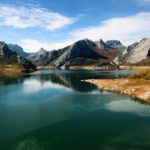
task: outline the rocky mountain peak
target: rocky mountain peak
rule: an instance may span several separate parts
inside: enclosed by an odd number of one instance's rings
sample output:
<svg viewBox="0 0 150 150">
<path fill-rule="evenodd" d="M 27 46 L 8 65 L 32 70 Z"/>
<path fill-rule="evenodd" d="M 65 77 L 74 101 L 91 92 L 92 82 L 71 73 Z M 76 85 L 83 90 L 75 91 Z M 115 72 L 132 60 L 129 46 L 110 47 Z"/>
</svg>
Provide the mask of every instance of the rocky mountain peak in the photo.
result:
<svg viewBox="0 0 150 150">
<path fill-rule="evenodd" d="M 91 47 L 91 48 L 96 46 L 96 44 L 92 41 L 88 39 L 82 39 L 84 40 L 80 40 L 76 42 L 71 46 L 73 47 L 77 47 L 75 46 L 82 48 Z"/>
<path fill-rule="evenodd" d="M 150 38 L 143 38 L 139 43 L 145 42 L 150 40 Z"/>
<path fill-rule="evenodd" d="M 110 40 L 106 41 L 106 44 L 111 47 L 122 46 L 122 43 L 120 41 L 116 40 Z"/>
<path fill-rule="evenodd" d="M 110 47 L 101 39 L 100 40 L 96 42 L 96 43 L 98 47 L 99 48 L 104 50 L 108 50 L 112 48 Z"/>
<path fill-rule="evenodd" d="M 8 47 L 8 45 L 4 42 L 0 42 L 0 56 L 3 57 L 10 57 L 12 55 L 16 55 L 16 53 L 11 51 Z"/>
<path fill-rule="evenodd" d="M 101 57 L 100 55 L 93 51 L 93 50 L 96 46 L 96 45 L 93 41 L 86 39 L 82 39 L 84 40 L 80 40 L 76 42 L 71 46 L 67 48 L 63 54 L 59 57 L 55 63 L 55 66 L 58 67 L 65 65 L 66 63 L 69 64 L 69 60 L 70 61 L 75 58 L 81 57 L 86 58 L 90 58 L 97 59 Z"/>
<path fill-rule="evenodd" d="M 38 52 L 37 50 L 37 54 L 40 55 L 45 55 L 45 53 L 49 52 L 43 48 L 40 48 Z"/>
<path fill-rule="evenodd" d="M 14 52 L 15 52 L 19 55 L 23 57 L 27 57 L 28 55 L 29 54 L 25 52 L 22 47 L 16 44 L 8 44 L 9 49 L 13 51 Z"/>
</svg>

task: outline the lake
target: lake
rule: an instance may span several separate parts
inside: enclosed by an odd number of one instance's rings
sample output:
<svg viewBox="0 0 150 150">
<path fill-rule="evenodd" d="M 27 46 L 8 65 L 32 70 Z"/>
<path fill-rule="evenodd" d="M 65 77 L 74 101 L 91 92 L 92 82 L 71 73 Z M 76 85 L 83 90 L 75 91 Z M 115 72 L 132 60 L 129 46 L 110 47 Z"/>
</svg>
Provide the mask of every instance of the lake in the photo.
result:
<svg viewBox="0 0 150 150">
<path fill-rule="evenodd" d="M 130 98 L 129 96 L 103 91 L 91 84 L 83 82 L 80 80 L 90 79 L 117 78 L 126 76 L 133 71 L 128 70 L 100 71 L 74 71 L 52 70 L 41 70 L 28 75 L 12 76 L 0 76 L 0 150 L 150 150 L 150 108 L 149 104 L 136 100 Z"/>
</svg>

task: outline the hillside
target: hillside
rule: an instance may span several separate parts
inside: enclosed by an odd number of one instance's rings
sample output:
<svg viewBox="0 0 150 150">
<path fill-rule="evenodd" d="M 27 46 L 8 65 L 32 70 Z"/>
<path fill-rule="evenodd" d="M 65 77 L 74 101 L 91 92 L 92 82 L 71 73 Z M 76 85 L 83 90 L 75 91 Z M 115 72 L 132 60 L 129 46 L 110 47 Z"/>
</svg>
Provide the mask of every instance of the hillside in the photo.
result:
<svg viewBox="0 0 150 150">
<path fill-rule="evenodd" d="M 118 65 L 150 65 L 150 38 L 145 38 L 143 39 L 139 42 L 137 42 L 129 46 L 128 47 L 127 49 L 123 51 L 123 53 L 119 56 L 117 56 L 114 60 L 114 62 Z"/>
<path fill-rule="evenodd" d="M 31 61 L 37 65 L 44 66 L 48 65 L 59 68 L 66 68 L 70 66 L 80 66 L 95 65 L 97 66 L 107 64 L 107 65 L 111 65 L 112 60 L 122 52 L 122 48 L 125 47 L 120 43 L 122 42 L 114 40 L 110 41 L 107 41 L 107 43 L 101 40 L 98 41 L 100 42 L 94 42 L 88 39 L 84 39 L 78 41 L 73 44 L 62 49 L 57 50 L 49 51 L 42 49 L 41 49 L 37 52 L 29 55 L 27 58 Z M 120 50 L 119 48 L 120 46 Z"/>
<path fill-rule="evenodd" d="M 28 60 L 23 57 L 22 57 L 18 55 L 17 54 L 17 53 L 12 51 L 12 50 L 9 49 L 8 45 L 4 42 L 0 42 L 0 66 L 1 70 L 0 68 L 1 71 L 5 70 L 5 68 L 13 68 L 13 69 L 17 68 L 21 70 L 21 71 L 28 72 L 36 70 L 36 66 Z"/>
</svg>

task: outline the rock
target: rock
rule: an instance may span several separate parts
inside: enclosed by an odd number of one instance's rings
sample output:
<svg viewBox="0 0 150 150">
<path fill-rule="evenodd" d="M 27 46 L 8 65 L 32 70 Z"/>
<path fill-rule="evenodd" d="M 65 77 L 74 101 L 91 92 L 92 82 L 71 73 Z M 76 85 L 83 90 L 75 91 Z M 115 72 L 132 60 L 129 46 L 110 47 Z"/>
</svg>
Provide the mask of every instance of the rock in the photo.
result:
<svg viewBox="0 0 150 150">
<path fill-rule="evenodd" d="M 20 56 L 17 56 L 17 60 L 19 64 L 20 64 L 24 67 L 23 72 L 29 72 L 36 71 L 37 70 L 36 65 L 35 65 L 32 63 L 30 63 L 32 62 Z"/>
<path fill-rule="evenodd" d="M 122 43 L 120 41 L 116 40 L 108 40 L 110 41 L 106 41 L 106 44 L 111 47 L 123 46 L 122 45 Z"/>
<path fill-rule="evenodd" d="M 107 42 L 106 44 L 101 38 L 100 40 L 96 42 L 96 43 L 98 47 L 99 48 L 105 50 L 109 50 L 113 48 L 108 45 L 107 46 Z"/>
<path fill-rule="evenodd" d="M 116 57 L 114 60 L 114 61 L 117 65 L 128 64 L 135 64 L 144 60 L 149 59 L 150 51 L 150 38 L 145 38 L 139 42 L 137 42 L 127 47 L 129 48 L 125 49 L 121 55 Z"/>
<path fill-rule="evenodd" d="M 16 44 L 8 44 L 8 48 L 14 52 L 15 52 L 19 55 L 25 58 L 29 55 L 28 53 L 24 52 L 23 48 Z"/>
<path fill-rule="evenodd" d="M 73 44 L 72 46 L 68 47 L 68 49 L 66 49 L 64 53 L 56 60 L 55 65 L 56 67 L 60 67 L 67 63 L 69 61 L 74 58 L 81 57 L 96 59 L 100 58 L 104 58 L 105 57 L 101 56 L 92 50 L 96 47 L 96 44 L 93 42 L 87 39 L 84 40 L 81 40 Z"/>
<path fill-rule="evenodd" d="M 54 50 L 50 51 L 44 50 L 42 47 L 40 50 L 35 53 L 30 54 L 27 58 L 29 60 L 33 62 L 34 64 L 39 65 L 45 66 L 46 65 L 53 65 L 53 61 L 61 55 L 68 47 L 66 47 L 66 48 L 58 50 Z"/>
<path fill-rule="evenodd" d="M 36 66 L 34 65 L 28 60 L 18 55 L 17 54 L 17 53 L 10 50 L 8 46 L 5 42 L 0 42 L 0 64 L 1 66 L 10 65 L 16 65 L 21 66 L 23 67 L 23 71 L 27 72 L 31 71 L 35 71 L 36 70 Z"/>
<path fill-rule="evenodd" d="M 123 51 L 126 47 L 123 45 L 122 44 L 120 41 L 116 40 L 111 40 L 104 42 L 101 38 L 100 40 L 96 42 L 96 43 L 98 47 L 99 48 L 105 50 L 118 50 Z"/>
<path fill-rule="evenodd" d="M 16 55 L 16 53 L 12 51 L 8 48 L 8 45 L 4 42 L 0 42 L 0 57 L 7 58 L 8 58 L 13 55 Z"/>
<path fill-rule="evenodd" d="M 56 67 L 61 67 L 66 68 L 66 65 L 64 65 L 68 62 L 70 63 L 70 67 L 72 65 L 76 66 L 85 65 L 95 65 L 104 64 L 115 65 L 112 61 L 117 54 L 118 54 L 118 50 L 113 52 L 109 52 L 109 50 L 116 50 L 114 49 L 108 45 L 101 39 L 99 41 L 95 42 L 92 41 L 87 39 L 83 39 L 76 42 L 72 45 L 66 47 L 62 49 L 57 50 L 47 51 L 43 49 L 40 49 L 38 52 L 30 54 L 27 58 L 27 59 L 31 61 L 35 64 L 40 66 L 44 66 L 48 65 L 58 68 Z M 122 43 L 116 40 L 111 40 L 113 41 L 108 41 L 108 44 L 115 47 L 122 45 L 120 44 Z M 97 60 L 101 58 L 102 62 Z"/>
<path fill-rule="evenodd" d="M 106 44 L 110 47 L 112 48 L 110 49 L 114 49 L 122 51 L 126 49 L 126 48 L 120 41 L 116 40 L 108 40 L 110 41 L 106 41 Z"/>
</svg>

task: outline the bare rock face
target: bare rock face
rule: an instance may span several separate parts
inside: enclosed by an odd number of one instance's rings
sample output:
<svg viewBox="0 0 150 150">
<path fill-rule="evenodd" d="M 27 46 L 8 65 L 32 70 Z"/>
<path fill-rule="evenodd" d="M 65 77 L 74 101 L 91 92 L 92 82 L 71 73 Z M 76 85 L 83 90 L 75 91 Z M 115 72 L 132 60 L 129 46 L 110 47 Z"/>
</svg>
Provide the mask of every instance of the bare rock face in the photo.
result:
<svg viewBox="0 0 150 150">
<path fill-rule="evenodd" d="M 35 64 L 37 65 L 44 66 L 50 65 L 50 66 L 61 68 L 66 68 L 73 65 L 75 66 L 84 65 L 91 65 L 100 64 L 104 62 L 110 62 L 118 53 L 122 52 L 122 48 L 123 46 L 120 41 L 115 40 L 104 42 L 101 38 L 99 41 L 95 42 L 92 41 L 87 39 L 82 39 L 84 40 L 80 40 L 71 45 L 61 49 L 57 50 L 47 51 L 43 49 L 40 49 L 38 52 L 30 54 L 28 54 L 30 55 L 26 58 Z M 110 57 L 112 58 L 110 61 Z M 112 50 L 112 54 L 111 52 Z"/>
<path fill-rule="evenodd" d="M 120 41 L 116 40 L 108 40 L 110 41 L 106 41 L 106 44 L 111 47 L 115 47 L 122 46 L 122 43 Z"/>
<path fill-rule="evenodd" d="M 25 58 L 18 55 L 17 54 L 17 53 L 12 51 L 12 50 L 9 49 L 8 45 L 4 42 L 0 42 L 0 65 L 3 66 L 12 64 L 13 66 L 14 64 L 17 65 L 21 66 L 25 69 L 22 70 L 27 71 L 31 71 L 32 69 L 32 71 L 36 70 L 36 66 L 32 64 L 29 60 L 25 59 Z"/>
<path fill-rule="evenodd" d="M 124 61 L 127 63 L 132 64 L 139 62 L 145 59 L 147 59 L 150 47 L 150 38 L 146 38 L 142 40 L 141 40 L 137 46 L 136 46 L 132 49 L 130 51 L 127 55 Z"/>
<path fill-rule="evenodd" d="M 96 44 L 93 42 L 87 39 L 83 40 L 81 40 L 75 43 L 71 46 L 59 57 L 55 63 L 56 68 L 57 67 L 60 67 L 67 63 L 68 62 L 72 59 L 74 58 L 81 57 L 90 58 L 97 59 L 101 57 L 100 55 L 93 51 L 94 47 L 96 47 Z"/>
<path fill-rule="evenodd" d="M 116 40 L 108 40 L 110 41 L 106 41 L 106 43 L 110 48 L 111 46 L 111 49 L 119 50 L 122 51 L 126 49 L 126 45 L 125 47 L 120 41 Z"/>
<path fill-rule="evenodd" d="M 33 62 L 38 63 L 40 61 L 45 60 L 46 56 L 47 58 L 48 52 L 49 51 L 47 51 L 42 48 L 40 48 L 39 51 L 38 51 L 35 53 L 29 54 L 27 58 L 29 60 Z"/>
<path fill-rule="evenodd" d="M 105 50 L 121 50 L 121 51 L 125 49 L 126 48 L 120 41 L 116 40 L 111 40 L 104 42 L 101 38 L 100 40 L 96 42 L 96 43 L 98 47 L 99 48 Z"/>
<path fill-rule="evenodd" d="M 118 65 L 122 65 L 125 61 L 126 57 L 128 57 L 128 55 L 132 49 L 136 47 L 139 43 L 137 42 L 127 47 L 120 55 L 115 58 L 113 62 Z"/>
<path fill-rule="evenodd" d="M 8 48 L 8 45 L 4 42 L 0 42 L 0 57 L 2 58 L 3 57 L 7 57 L 5 58 L 12 56 L 12 55 L 16 55 L 16 53 L 12 51 Z"/>
<path fill-rule="evenodd" d="M 99 48 L 105 50 L 109 50 L 113 48 L 110 46 L 101 39 L 100 40 L 96 42 L 96 43 L 98 47 Z"/>
<path fill-rule="evenodd" d="M 48 65 L 52 65 L 54 60 L 58 58 L 68 47 L 63 48 L 65 49 L 55 50 L 50 51 L 44 50 L 42 47 L 40 50 L 35 53 L 29 54 L 30 55 L 26 58 L 32 62 L 37 65 L 41 65 L 43 66 Z"/>
<path fill-rule="evenodd" d="M 114 60 L 114 61 L 117 65 L 128 64 L 135 64 L 144 60 L 149 59 L 150 55 L 150 38 L 145 38 L 143 39 L 139 42 L 137 42 L 127 47 L 129 48 L 125 49 L 121 55 L 116 57 Z"/>
<path fill-rule="evenodd" d="M 16 44 L 8 44 L 8 48 L 14 52 L 18 53 L 16 54 L 25 58 L 28 56 L 28 53 L 24 52 L 23 48 L 20 46 Z"/>
</svg>

